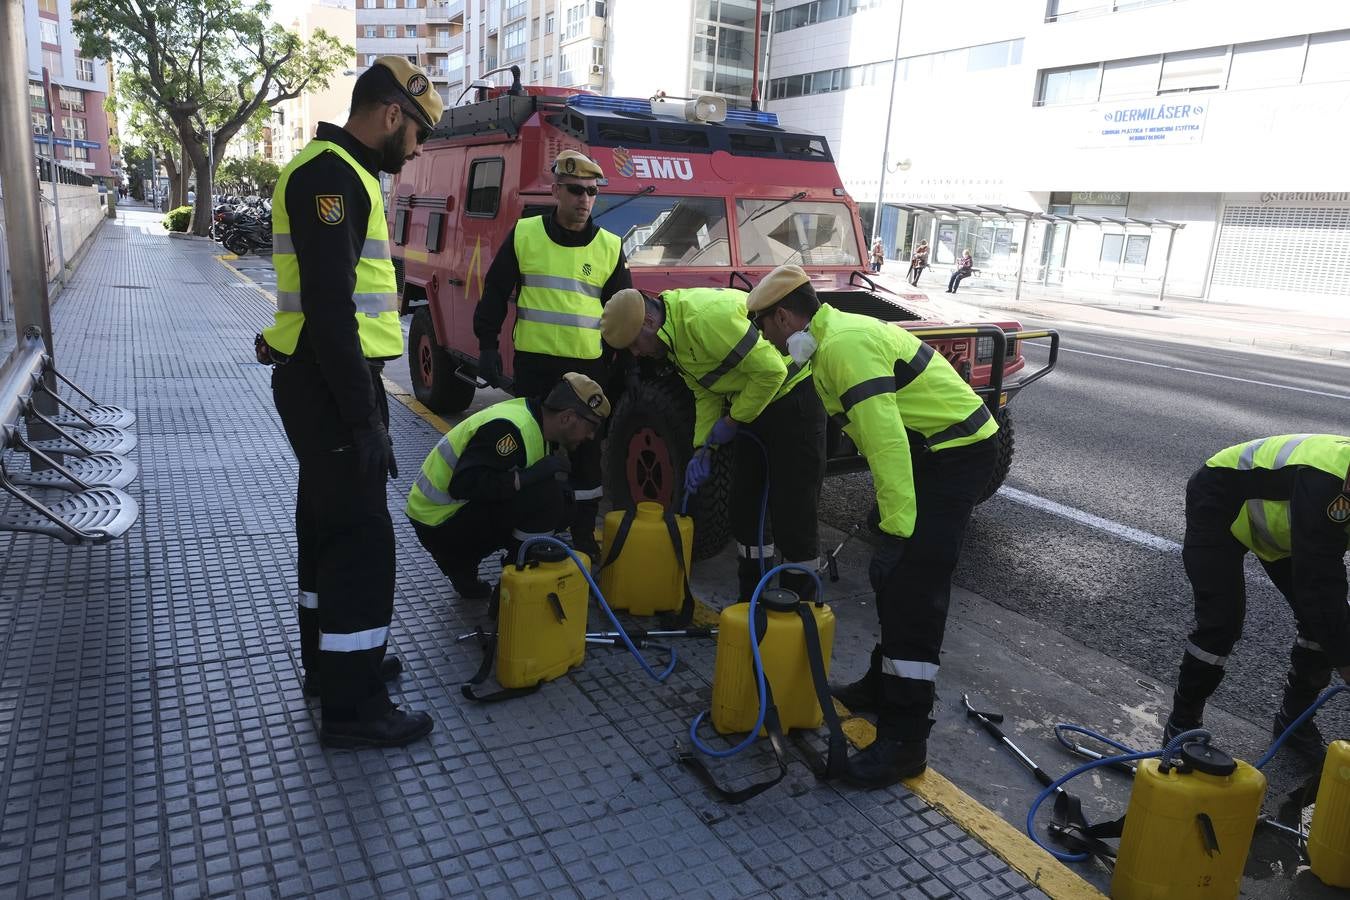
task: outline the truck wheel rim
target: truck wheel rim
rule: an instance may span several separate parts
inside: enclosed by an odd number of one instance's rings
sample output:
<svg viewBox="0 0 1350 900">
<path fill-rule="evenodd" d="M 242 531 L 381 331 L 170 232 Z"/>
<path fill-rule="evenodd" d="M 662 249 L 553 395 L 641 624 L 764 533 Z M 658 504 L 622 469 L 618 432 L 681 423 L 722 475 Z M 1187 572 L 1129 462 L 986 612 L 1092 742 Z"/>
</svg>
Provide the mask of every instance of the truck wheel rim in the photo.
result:
<svg viewBox="0 0 1350 900">
<path fill-rule="evenodd" d="M 674 466 L 671 459 L 667 442 L 650 428 L 643 428 L 633 434 L 630 439 L 627 457 L 627 475 L 630 494 L 634 501 L 651 500 L 669 507 L 674 499 Z"/>
<path fill-rule="evenodd" d="M 423 385 L 430 385 L 433 375 L 433 350 L 430 338 L 424 335 L 420 340 L 418 346 L 418 353 L 419 373 Z"/>
</svg>

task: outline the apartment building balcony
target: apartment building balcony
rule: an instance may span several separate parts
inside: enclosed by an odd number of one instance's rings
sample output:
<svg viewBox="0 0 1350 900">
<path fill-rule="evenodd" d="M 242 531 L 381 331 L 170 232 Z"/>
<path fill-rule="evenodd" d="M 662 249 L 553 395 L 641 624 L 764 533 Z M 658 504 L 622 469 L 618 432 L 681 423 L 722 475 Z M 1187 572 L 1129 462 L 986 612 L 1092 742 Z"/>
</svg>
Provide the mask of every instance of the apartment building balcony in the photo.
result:
<svg viewBox="0 0 1350 900">
<path fill-rule="evenodd" d="M 428 0 L 425 11 L 427 23 L 448 22 L 463 18 L 464 12 L 464 0 Z"/>
</svg>

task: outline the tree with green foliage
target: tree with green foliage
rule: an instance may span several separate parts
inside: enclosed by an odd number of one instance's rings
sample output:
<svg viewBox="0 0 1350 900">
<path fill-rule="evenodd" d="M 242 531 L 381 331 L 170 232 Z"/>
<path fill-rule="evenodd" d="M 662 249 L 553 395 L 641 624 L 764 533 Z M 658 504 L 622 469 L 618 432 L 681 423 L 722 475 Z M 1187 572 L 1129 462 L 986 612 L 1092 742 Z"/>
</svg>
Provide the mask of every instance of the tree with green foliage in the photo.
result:
<svg viewBox="0 0 1350 900">
<path fill-rule="evenodd" d="M 334 72 L 350 64 L 355 50 L 320 28 L 308 41 L 270 21 L 267 3 L 248 0 L 74 0 L 74 26 L 84 56 L 115 59 L 119 66 L 119 82 L 170 128 L 196 176 L 196 201 L 192 224 L 192 233 L 205 235 L 211 216 L 209 160 L 221 164 L 227 144 L 261 112 L 310 90 L 323 90 Z"/>
<path fill-rule="evenodd" d="M 252 195 L 270 197 L 280 176 L 280 167 L 269 160 L 259 157 L 232 158 L 223 162 L 217 171 L 216 184 L 221 191 L 245 196 Z"/>
</svg>

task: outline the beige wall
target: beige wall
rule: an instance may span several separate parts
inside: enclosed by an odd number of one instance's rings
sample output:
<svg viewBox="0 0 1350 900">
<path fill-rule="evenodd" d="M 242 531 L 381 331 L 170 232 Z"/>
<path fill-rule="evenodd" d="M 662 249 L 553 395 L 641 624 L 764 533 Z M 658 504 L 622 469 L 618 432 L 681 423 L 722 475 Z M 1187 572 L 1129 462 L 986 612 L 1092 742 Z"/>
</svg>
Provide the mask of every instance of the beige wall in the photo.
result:
<svg viewBox="0 0 1350 900">
<path fill-rule="evenodd" d="M 97 187 L 60 184 L 57 191 L 60 203 L 62 248 L 68 265 L 107 214 Z M 53 280 L 57 276 L 58 266 L 54 207 L 48 201 L 51 195 L 49 183 L 43 183 L 41 208 L 44 242 L 44 254 L 47 264 L 48 279 Z"/>
<path fill-rule="evenodd" d="M 346 121 L 352 89 L 357 76 L 342 74 L 351 69 L 350 64 L 343 64 L 331 78 L 328 87 L 320 91 L 312 91 L 277 105 L 284 116 L 284 126 L 274 119 L 273 160 L 283 167 L 312 138 L 318 122 L 325 121 L 341 125 Z M 356 42 L 355 10 L 313 4 L 304 8 L 290 24 L 289 28 L 307 40 L 317 28 L 326 31 L 352 47 Z"/>
</svg>

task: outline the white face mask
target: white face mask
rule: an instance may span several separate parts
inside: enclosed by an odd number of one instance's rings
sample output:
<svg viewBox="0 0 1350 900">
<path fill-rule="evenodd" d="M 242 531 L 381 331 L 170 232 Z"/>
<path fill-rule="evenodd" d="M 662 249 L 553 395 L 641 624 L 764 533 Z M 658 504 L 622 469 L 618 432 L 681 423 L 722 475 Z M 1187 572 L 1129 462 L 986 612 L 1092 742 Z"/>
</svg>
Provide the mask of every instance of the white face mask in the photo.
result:
<svg viewBox="0 0 1350 900">
<path fill-rule="evenodd" d="M 787 346 L 790 357 L 799 365 L 804 364 L 811 358 L 818 346 L 816 338 L 807 330 L 803 329 L 789 336 L 787 340 Z"/>
</svg>

